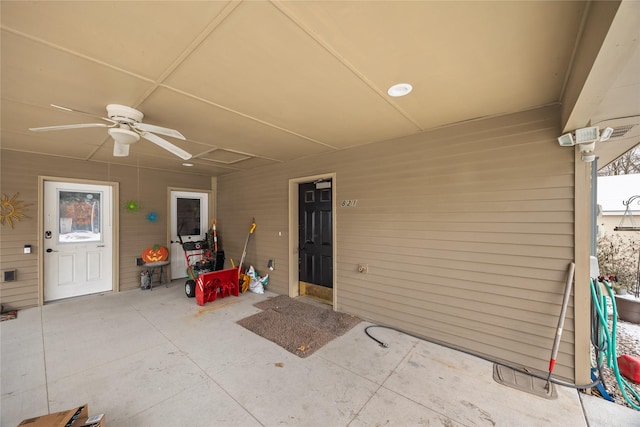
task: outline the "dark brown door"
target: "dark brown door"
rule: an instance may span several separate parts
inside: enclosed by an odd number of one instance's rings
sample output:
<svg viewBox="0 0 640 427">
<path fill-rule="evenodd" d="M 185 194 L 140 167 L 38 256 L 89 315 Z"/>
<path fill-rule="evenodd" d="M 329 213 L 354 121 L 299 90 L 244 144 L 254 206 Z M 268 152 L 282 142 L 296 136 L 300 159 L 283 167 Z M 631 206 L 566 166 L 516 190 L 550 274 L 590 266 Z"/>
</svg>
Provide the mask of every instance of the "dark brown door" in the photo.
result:
<svg viewBox="0 0 640 427">
<path fill-rule="evenodd" d="M 299 184 L 299 280 L 305 282 L 331 288 L 333 287 L 332 233 L 332 197 L 331 180 L 318 182 Z"/>
</svg>

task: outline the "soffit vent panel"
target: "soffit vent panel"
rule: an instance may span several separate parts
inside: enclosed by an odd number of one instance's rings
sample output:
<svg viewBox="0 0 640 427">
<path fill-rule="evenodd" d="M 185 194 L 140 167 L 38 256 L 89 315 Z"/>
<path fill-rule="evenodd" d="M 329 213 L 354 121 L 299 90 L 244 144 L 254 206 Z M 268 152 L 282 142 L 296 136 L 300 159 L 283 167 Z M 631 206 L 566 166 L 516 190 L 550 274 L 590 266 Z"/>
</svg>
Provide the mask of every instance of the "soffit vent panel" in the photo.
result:
<svg viewBox="0 0 640 427">
<path fill-rule="evenodd" d="M 628 125 L 620 126 L 613 128 L 613 132 L 610 138 L 612 139 L 615 138 L 620 138 L 625 136 L 630 130 L 634 128 L 637 124 L 632 124 Z"/>
</svg>

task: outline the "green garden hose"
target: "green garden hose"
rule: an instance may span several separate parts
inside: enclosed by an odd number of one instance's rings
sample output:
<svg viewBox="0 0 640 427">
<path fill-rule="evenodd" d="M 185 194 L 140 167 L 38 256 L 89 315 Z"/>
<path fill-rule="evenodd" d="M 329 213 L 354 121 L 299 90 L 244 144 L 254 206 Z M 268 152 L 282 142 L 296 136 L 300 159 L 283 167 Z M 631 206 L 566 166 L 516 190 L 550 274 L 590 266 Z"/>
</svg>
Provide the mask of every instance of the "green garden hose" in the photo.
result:
<svg viewBox="0 0 640 427">
<path fill-rule="evenodd" d="M 612 306 L 613 313 L 612 320 L 612 326 L 609 330 L 608 321 L 608 314 L 607 296 L 603 295 L 600 298 L 596 290 L 593 278 L 590 282 L 591 293 L 595 309 L 600 322 L 599 326 L 603 332 L 602 352 L 598 356 L 598 364 L 601 364 L 603 354 L 607 360 L 607 366 L 613 370 L 620 390 L 623 396 L 632 408 L 640 411 L 640 396 L 628 383 L 620 374 L 617 359 L 616 343 L 617 325 L 617 310 L 612 287 L 608 282 L 602 281 L 608 291 Z M 626 392 L 629 391 L 637 402 L 633 402 Z"/>
</svg>

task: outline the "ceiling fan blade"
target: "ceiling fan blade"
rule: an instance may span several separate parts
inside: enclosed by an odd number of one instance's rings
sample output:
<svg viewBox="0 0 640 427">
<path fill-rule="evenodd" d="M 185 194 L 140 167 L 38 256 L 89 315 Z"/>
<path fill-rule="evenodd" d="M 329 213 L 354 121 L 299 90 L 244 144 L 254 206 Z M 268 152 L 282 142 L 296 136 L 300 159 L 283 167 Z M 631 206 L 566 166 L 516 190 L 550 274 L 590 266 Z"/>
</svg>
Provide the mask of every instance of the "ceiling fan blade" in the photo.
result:
<svg viewBox="0 0 640 427">
<path fill-rule="evenodd" d="M 180 148 L 160 137 L 151 133 L 147 132 L 142 132 L 141 135 L 144 138 L 165 149 L 175 155 L 185 160 L 191 159 L 192 155 Z"/>
<path fill-rule="evenodd" d="M 131 126 L 143 132 L 151 132 L 160 134 L 164 135 L 183 140 L 187 140 L 179 131 L 172 129 L 162 127 L 145 123 L 136 123 Z"/>
<path fill-rule="evenodd" d="M 108 118 L 95 114 L 75 109 L 71 109 L 71 108 L 54 104 L 49 104 L 53 107 L 64 111 L 77 113 L 89 116 L 94 118 L 98 118 L 109 122 L 113 124 L 117 124 L 117 122 Z"/>
<path fill-rule="evenodd" d="M 114 141 L 114 147 L 113 156 L 118 157 L 125 157 L 129 155 L 129 152 L 130 144 L 123 144 L 116 141 Z"/>
<path fill-rule="evenodd" d="M 104 127 L 102 128 L 110 127 L 109 125 L 102 123 L 89 123 L 87 124 L 78 124 L 62 125 L 43 127 L 29 128 L 29 130 L 38 132 L 43 131 L 47 131 L 64 130 L 68 129 L 87 128 Z"/>
</svg>

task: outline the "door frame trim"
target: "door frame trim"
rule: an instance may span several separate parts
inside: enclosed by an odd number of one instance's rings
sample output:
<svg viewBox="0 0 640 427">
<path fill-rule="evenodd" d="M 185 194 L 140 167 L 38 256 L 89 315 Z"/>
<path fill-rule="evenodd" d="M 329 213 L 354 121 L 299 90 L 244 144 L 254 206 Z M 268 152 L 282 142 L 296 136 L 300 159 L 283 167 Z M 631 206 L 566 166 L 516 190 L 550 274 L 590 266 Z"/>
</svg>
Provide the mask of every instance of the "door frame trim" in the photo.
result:
<svg viewBox="0 0 640 427">
<path fill-rule="evenodd" d="M 215 215 L 215 211 L 217 199 L 217 192 L 212 189 L 202 189 L 179 187 L 167 187 L 166 206 L 167 217 L 166 226 L 166 247 L 170 249 L 170 253 L 173 248 L 172 239 L 172 232 L 171 227 L 173 219 L 171 207 L 172 197 L 172 192 L 181 192 L 204 193 L 208 194 L 207 200 L 208 217 L 206 220 L 206 224 L 210 224 L 210 218 L 216 218 L 212 215 L 212 211 Z M 171 264 L 169 264 L 167 274 L 169 278 L 172 277 Z M 217 189 L 217 179 L 216 182 L 216 191 Z M 181 252 L 182 248 L 180 248 Z"/>
<path fill-rule="evenodd" d="M 119 183 L 117 182 L 50 176 L 38 176 L 38 236 L 37 240 L 38 244 L 38 306 L 44 306 L 44 195 L 45 182 L 49 181 L 82 184 L 108 186 L 112 187 L 111 219 L 112 217 L 112 292 L 116 293 L 119 292 L 119 222 Z"/>
<path fill-rule="evenodd" d="M 299 195 L 298 190 L 299 184 L 304 183 L 312 182 L 319 179 L 332 179 L 332 242 L 333 298 L 333 310 L 337 312 L 338 308 L 337 291 L 338 286 L 337 275 L 337 247 L 336 194 L 336 172 L 328 173 L 289 179 L 289 213 L 288 217 L 289 227 L 288 233 L 289 237 L 288 247 L 289 251 L 289 281 L 288 296 L 293 298 L 299 296 L 299 284 L 298 243 L 299 235 L 298 231 L 299 207 Z"/>
</svg>

